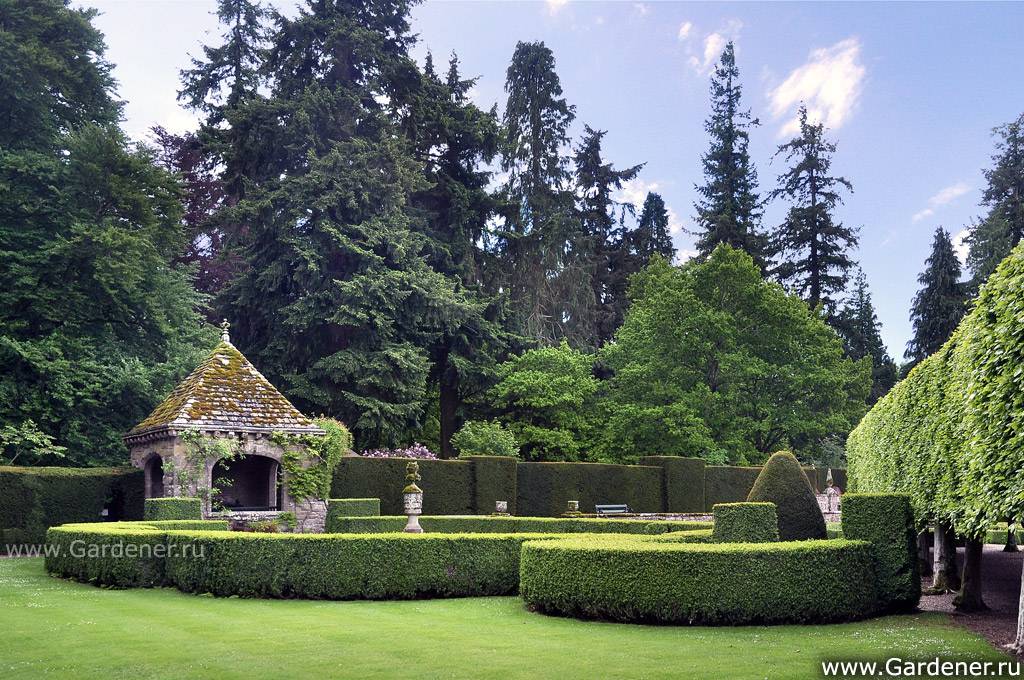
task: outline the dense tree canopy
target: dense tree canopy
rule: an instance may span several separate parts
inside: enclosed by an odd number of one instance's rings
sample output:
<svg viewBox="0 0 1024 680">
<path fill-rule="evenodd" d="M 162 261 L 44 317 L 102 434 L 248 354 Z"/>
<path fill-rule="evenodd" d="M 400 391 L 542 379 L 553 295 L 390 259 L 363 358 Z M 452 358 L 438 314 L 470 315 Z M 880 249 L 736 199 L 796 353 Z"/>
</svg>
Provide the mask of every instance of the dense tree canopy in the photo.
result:
<svg viewBox="0 0 1024 680">
<path fill-rule="evenodd" d="M 71 9 L 62 2 L 0 3 L 0 91 L 20 94 L 3 98 L 4 129 L 0 130 L 0 342 L 0 423 L 4 423 L 4 456 L 24 462 L 47 462 L 60 446 L 66 448 L 66 462 L 77 465 L 123 462 L 122 434 L 145 416 L 162 393 L 198 359 L 196 352 L 213 337 L 203 330 L 197 311 L 202 304 L 185 271 L 173 264 L 183 247 L 178 187 L 171 175 L 157 167 L 152 151 L 130 145 L 116 125 L 121 109 L 112 96 L 113 85 L 101 35 L 89 24 L 95 12 Z"/>
</svg>

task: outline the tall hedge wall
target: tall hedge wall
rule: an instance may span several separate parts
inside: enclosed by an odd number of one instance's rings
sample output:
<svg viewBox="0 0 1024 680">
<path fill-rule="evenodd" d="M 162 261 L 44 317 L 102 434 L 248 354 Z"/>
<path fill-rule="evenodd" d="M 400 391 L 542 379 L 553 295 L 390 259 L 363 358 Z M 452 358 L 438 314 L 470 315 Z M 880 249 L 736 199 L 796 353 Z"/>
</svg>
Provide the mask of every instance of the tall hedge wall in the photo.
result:
<svg viewBox="0 0 1024 680">
<path fill-rule="evenodd" d="M 716 504 L 745 502 L 749 493 L 761 470 L 761 467 L 707 466 L 705 470 L 705 480 L 704 485 L 705 505 L 709 508 L 713 508 Z"/>
<path fill-rule="evenodd" d="M 1020 471 L 1024 466 L 1024 363 L 1024 244 L 1015 247 L 983 286 L 973 308 L 941 350 L 921 362 L 874 407 L 848 437 L 847 450 L 851 490 L 867 492 L 899 492 L 909 494 L 917 519 L 928 518 L 950 521 L 960 534 L 981 537 L 989 525 L 1004 518 L 1024 516 L 1024 494 L 1019 493 Z"/>
<path fill-rule="evenodd" d="M 55 468 L 0 467 L 0 544 L 28 543 L 39 544 L 44 542 L 47 528 L 67 523 L 100 521 L 103 509 L 108 508 L 108 519 L 141 519 L 143 515 L 144 478 L 141 470 L 118 468 Z"/>
<path fill-rule="evenodd" d="M 331 491 L 331 498 L 361 498 L 374 497 L 380 499 L 382 515 L 396 515 L 404 513 L 401 492 L 405 485 L 406 466 L 409 461 L 405 459 L 386 459 L 345 457 L 335 469 Z M 458 460 L 419 460 L 419 468 L 422 479 L 420 486 L 425 489 L 423 513 L 431 515 L 460 514 L 474 514 L 473 462 Z"/>
<path fill-rule="evenodd" d="M 703 512 L 709 508 L 705 502 L 705 477 L 706 463 L 703 459 L 667 456 L 650 456 L 639 459 L 641 465 L 657 466 L 662 468 L 662 509 L 666 512 Z"/>
<path fill-rule="evenodd" d="M 588 463 L 533 462 L 518 464 L 517 511 L 521 516 L 554 516 L 565 512 L 567 500 L 579 500 L 581 512 L 594 512 L 595 504 L 627 504 L 635 512 L 661 512 L 662 506 L 661 468 L 649 466 L 634 466 Z"/>
</svg>

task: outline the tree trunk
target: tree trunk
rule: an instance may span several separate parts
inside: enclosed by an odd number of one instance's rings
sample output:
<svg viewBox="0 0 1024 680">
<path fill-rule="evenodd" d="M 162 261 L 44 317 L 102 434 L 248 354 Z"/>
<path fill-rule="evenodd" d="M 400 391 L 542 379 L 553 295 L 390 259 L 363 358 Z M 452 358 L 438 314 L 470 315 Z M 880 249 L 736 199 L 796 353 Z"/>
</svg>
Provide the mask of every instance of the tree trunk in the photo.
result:
<svg viewBox="0 0 1024 680">
<path fill-rule="evenodd" d="M 439 409 L 440 443 L 441 449 L 439 453 L 441 459 L 448 459 L 456 457 L 457 453 L 451 443 L 451 438 L 457 430 L 457 411 L 459 402 L 458 387 L 458 378 L 456 373 L 451 367 L 447 367 L 441 374 L 439 382 Z"/>
<path fill-rule="evenodd" d="M 960 587 L 960 576 L 957 569 L 956 556 L 955 536 L 950 526 L 944 523 L 935 523 L 934 528 L 934 555 L 932 592 L 943 593 L 957 591 Z"/>
<path fill-rule="evenodd" d="M 926 528 L 918 534 L 918 558 L 920 574 L 923 577 L 932 575 L 931 544 L 931 535 L 926 526 Z"/>
<path fill-rule="evenodd" d="M 962 612 L 976 612 L 988 609 L 982 598 L 982 562 L 984 541 L 980 539 L 970 539 L 966 542 L 962 584 L 961 590 L 953 601 L 955 607 Z"/>
<path fill-rule="evenodd" d="M 1018 605 L 1017 631 L 1015 641 L 1010 647 L 1019 653 L 1024 649 L 1024 563 L 1022 563 L 1021 590 Z"/>
<path fill-rule="evenodd" d="M 1016 530 L 1016 523 L 1008 521 L 1007 526 L 1007 538 L 1003 550 L 1005 552 L 1018 552 L 1018 545 L 1015 534 Z"/>
</svg>

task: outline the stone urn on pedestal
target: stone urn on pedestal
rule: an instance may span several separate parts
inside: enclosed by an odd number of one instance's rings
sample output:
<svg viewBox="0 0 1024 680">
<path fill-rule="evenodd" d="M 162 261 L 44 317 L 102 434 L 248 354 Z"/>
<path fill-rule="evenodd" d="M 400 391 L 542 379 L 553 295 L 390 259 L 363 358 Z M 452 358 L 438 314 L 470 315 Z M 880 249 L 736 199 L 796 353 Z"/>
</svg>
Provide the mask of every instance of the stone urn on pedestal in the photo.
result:
<svg viewBox="0 0 1024 680">
<path fill-rule="evenodd" d="M 422 479 L 418 472 L 418 462 L 412 461 L 407 464 L 406 485 L 403 491 L 404 509 L 408 519 L 403 532 L 410 533 L 424 533 L 419 523 L 419 517 L 422 513 L 423 491 L 415 484 Z"/>
</svg>

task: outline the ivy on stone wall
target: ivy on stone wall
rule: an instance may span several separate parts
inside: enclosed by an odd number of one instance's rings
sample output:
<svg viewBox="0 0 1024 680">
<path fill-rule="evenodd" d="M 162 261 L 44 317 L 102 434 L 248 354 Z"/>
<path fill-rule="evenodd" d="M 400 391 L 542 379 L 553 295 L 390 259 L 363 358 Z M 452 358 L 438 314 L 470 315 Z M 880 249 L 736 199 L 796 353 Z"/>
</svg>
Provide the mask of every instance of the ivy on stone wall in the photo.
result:
<svg viewBox="0 0 1024 680">
<path fill-rule="evenodd" d="M 300 503 L 310 499 L 325 499 L 329 496 L 333 472 L 344 455 L 352 447 L 353 437 L 345 425 L 333 419 L 322 417 L 315 420 L 316 425 L 325 431 L 326 435 L 297 434 L 273 432 L 269 440 L 283 449 L 281 464 L 287 476 L 288 490 L 293 499 Z"/>
</svg>

